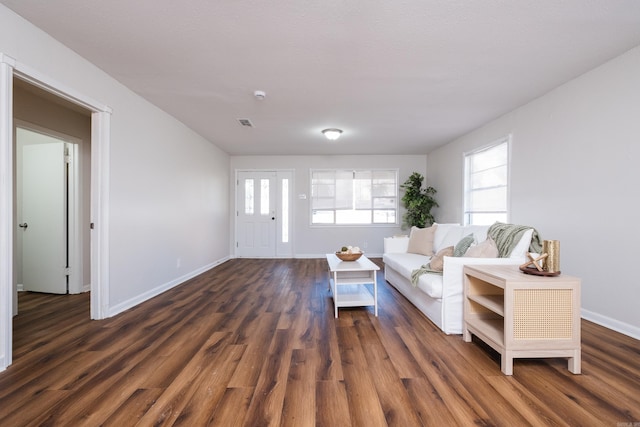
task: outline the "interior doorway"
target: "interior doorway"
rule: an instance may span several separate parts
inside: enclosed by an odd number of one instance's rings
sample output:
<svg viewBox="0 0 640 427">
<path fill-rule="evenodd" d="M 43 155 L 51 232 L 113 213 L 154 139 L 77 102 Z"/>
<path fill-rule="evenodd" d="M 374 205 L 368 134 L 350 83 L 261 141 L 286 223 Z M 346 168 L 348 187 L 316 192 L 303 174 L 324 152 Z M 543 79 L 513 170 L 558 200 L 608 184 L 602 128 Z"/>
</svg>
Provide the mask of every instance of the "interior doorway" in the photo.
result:
<svg viewBox="0 0 640 427">
<path fill-rule="evenodd" d="M 79 162 L 84 144 L 82 140 L 31 124 L 16 120 L 16 195 L 17 219 L 15 260 L 18 291 L 28 291 L 58 294 L 77 293 L 89 290 L 89 242 L 82 242 L 89 237 L 80 225 L 89 222 L 83 218 L 88 211 L 87 195 L 82 193 L 83 175 Z"/>
<path fill-rule="evenodd" d="M 17 310 L 17 292 L 16 269 L 14 264 L 16 219 L 15 186 L 15 165 L 14 84 L 19 81 L 37 88 L 58 102 L 71 105 L 86 112 L 89 117 L 91 149 L 89 163 L 91 167 L 90 190 L 90 212 L 88 219 L 92 225 L 88 230 L 90 246 L 90 307 L 91 319 L 102 319 L 109 316 L 109 168 L 111 108 L 29 66 L 5 54 L 0 51 L 0 209 L 3 213 L 0 217 L 0 372 L 12 364 L 13 353 L 12 348 L 13 336 L 12 319 Z"/>
</svg>

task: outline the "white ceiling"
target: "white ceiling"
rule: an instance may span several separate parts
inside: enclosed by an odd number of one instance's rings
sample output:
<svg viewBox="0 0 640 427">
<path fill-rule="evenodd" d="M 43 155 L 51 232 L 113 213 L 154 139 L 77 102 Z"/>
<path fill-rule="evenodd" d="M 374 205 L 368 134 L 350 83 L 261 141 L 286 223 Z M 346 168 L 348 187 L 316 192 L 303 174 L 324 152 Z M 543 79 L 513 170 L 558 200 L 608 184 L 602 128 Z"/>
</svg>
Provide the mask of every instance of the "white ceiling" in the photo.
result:
<svg viewBox="0 0 640 427">
<path fill-rule="evenodd" d="M 640 1 L 634 0 L 283 0 L 187 0 L 0 0 L 6 5 L 132 89 L 232 155 L 265 154 L 423 154 L 535 98 L 640 44 Z M 342 128 L 345 134 L 336 142 L 328 143 L 319 132 L 328 127 Z M 236 119 L 249 118 L 256 127 L 243 129 Z M 255 89 L 267 92 L 262 102 L 253 97 Z"/>
</svg>

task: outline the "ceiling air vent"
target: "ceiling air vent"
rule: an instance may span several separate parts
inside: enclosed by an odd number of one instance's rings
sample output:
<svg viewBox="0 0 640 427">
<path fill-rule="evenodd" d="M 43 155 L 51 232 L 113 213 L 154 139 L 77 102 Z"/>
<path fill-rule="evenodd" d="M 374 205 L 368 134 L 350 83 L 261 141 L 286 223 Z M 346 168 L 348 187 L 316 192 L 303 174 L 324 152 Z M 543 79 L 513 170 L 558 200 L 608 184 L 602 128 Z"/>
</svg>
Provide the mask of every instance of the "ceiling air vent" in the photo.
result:
<svg viewBox="0 0 640 427">
<path fill-rule="evenodd" d="M 236 119 L 242 127 L 254 127 L 253 123 L 249 120 L 251 119 L 243 118 Z"/>
</svg>

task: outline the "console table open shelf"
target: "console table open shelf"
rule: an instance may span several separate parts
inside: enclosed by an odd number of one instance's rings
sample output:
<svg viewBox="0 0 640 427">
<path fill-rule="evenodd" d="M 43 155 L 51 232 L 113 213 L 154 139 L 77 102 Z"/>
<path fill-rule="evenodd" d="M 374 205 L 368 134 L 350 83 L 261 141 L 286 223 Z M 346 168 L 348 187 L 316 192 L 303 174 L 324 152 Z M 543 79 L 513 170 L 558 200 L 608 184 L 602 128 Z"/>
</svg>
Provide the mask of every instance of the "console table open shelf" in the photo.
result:
<svg viewBox="0 0 640 427">
<path fill-rule="evenodd" d="M 464 266 L 464 317 L 463 338 L 464 342 L 470 342 L 475 335 L 501 354 L 501 370 L 506 375 L 513 375 L 513 358 L 562 357 L 568 358 L 568 370 L 575 374 L 579 374 L 581 370 L 580 327 L 580 279 L 572 276 L 542 277 L 524 274 L 517 267 L 504 265 Z"/>
</svg>

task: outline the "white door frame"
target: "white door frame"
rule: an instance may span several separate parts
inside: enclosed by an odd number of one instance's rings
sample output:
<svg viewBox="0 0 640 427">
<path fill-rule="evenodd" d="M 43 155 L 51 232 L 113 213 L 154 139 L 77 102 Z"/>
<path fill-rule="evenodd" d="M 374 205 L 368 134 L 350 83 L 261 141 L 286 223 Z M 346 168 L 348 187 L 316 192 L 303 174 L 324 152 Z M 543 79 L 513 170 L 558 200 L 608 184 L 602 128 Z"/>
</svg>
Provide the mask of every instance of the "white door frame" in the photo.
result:
<svg viewBox="0 0 640 427">
<path fill-rule="evenodd" d="M 234 231 L 233 257 L 238 258 L 238 248 L 236 242 L 238 241 L 239 231 L 238 217 L 237 213 L 240 208 L 238 201 L 238 194 L 239 174 L 247 172 L 276 172 L 276 193 L 274 201 L 277 207 L 276 212 L 278 219 L 276 227 L 275 254 L 275 258 L 289 258 L 293 256 L 293 240 L 294 208 L 293 199 L 295 169 L 280 169 L 276 168 L 260 169 L 247 169 L 241 168 L 235 169 L 234 184 Z M 282 214 L 281 209 L 282 204 L 280 184 L 282 178 L 289 179 L 289 186 L 288 203 L 289 207 L 288 220 L 289 242 L 285 243 L 280 242 L 278 233 L 282 231 L 282 225 L 281 218 Z"/>
<path fill-rule="evenodd" d="M 12 363 L 12 318 L 17 309 L 13 253 L 15 245 L 14 235 L 15 223 L 13 134 L 14 130 L 13 109 L 13 80 L 14 76 L 50 93 L 87 109 L 91 111 L 91 223 L 96 225 L 91 233 L 91 319 L 101 319 L 107 317 L 108 312 L 109 280 L 109 222 L 109 160 L 111 108 L 0 52 L 0 213 L 0 264 L 0 371 L 5 369 Z"/>
<path fill-rule="evenodd" d="M 69 262 L 70 268 L 68 274 L 69 279 L 68 286 L 69 293 L 74 294 L 83 292 L 83 256 L 81 248 L 83 247 L 83 236 L 90 230 L 83 230 L 81 226 L 81 204 L 82 196 L 80 188 L 80 176 L 79 163 L 84 147 L 81 139 L 68 135 L 22 120 L 14 119 L 14 123 L 15 127 L 55 138 L 69 144 L 71 161 L 69 165 L 68 186 L 68 206 L 69 226 L 67 231 L 68 235 L 68 246 Z"/>
</svg>

